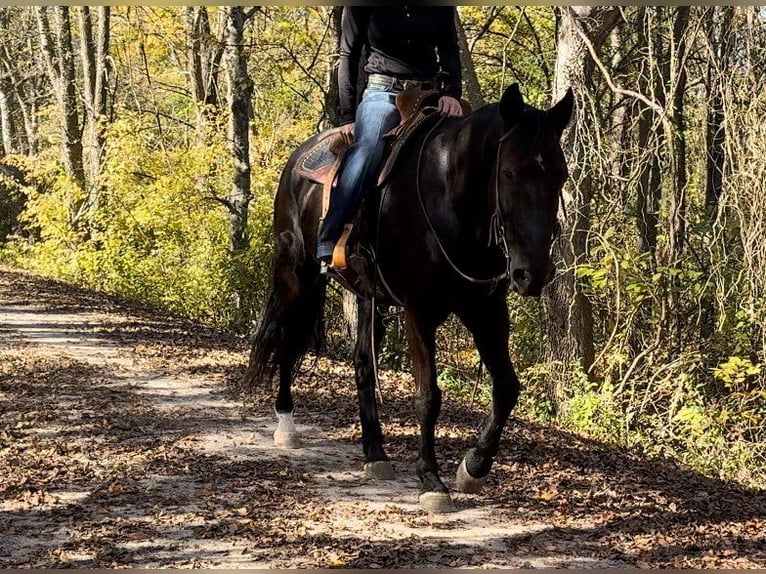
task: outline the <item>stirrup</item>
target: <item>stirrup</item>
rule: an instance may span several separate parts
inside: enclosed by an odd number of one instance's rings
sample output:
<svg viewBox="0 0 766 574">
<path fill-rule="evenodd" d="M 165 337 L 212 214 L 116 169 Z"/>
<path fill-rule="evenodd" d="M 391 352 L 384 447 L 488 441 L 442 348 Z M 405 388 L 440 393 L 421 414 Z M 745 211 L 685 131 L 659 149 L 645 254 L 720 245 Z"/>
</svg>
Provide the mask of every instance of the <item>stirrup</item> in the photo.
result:
<svg viewBox="0 0 766 574">
<path fill-rule="evenodd" d="M 348 268 L 347 257 L 347 247 L 350 235 L 353 229 L 353 224 L 344 224 L 343 231 L 334 248 L 331 259 L 331 266 L 338 271 L 344 271 Z"/>
</svg>

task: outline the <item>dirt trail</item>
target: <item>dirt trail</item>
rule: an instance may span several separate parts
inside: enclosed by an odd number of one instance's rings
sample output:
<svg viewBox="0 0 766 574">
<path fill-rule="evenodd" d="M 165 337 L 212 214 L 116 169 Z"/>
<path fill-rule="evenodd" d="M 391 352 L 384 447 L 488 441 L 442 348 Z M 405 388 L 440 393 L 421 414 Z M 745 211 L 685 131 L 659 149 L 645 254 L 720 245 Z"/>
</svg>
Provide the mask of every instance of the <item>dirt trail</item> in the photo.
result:
<svg viewBox="0 0 766 574">
<path fill-rule="evenodd" d="M 0 271 L 0 456 L 0 566 L 151 567 L 505 567 L 766 566 L 763 542 L 765 497 L 679 469 L 667 461 L 638 461 L 634 456 L 518 420 L 506 437 L 498 464 L 484 494 L 455 496 L 459 513 L 431 518 L 419 509 L 413 463 L 416 442 L 405 378 L 386 372 L 383 383 L 388 392 L 382 415 L 398 480 L 383 482 L 364 478 L 350 368 L 323 360 L 297 384 L 297 423 L 305 442 L 301 449 L 281 450 L 271 445 L 275 422 L 267 389 L 247 408 L 227 390 L 227 383 L 237 379 L 247 359 L 244 342 L 208 328 L 120 303 L 107 297 L 16 272 Z M 481 413 L 465 404 L 446 405 L 439 441 L 444 475 L 450 480 L 481 419 Z M 698 485 L 696 493 L 679 487 L 679 480 Z M 729 505 L 718 506 L 718 496 L 728 496 Z"/>
</svg>

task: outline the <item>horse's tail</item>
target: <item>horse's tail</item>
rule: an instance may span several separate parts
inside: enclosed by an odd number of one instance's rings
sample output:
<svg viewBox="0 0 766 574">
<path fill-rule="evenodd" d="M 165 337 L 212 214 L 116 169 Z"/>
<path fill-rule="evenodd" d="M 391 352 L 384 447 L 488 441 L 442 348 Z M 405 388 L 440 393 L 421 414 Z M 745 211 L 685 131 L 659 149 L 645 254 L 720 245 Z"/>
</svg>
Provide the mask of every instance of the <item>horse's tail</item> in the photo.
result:
<svg viewBox="0 0 766 574">
<path fill-rule="evenodd" d="M 304 356 L 312 346 L 319 352 L 324 338 L 323 311 L 326 289 L 326 279 L 320 274 L 318 264 L 310 257 L 306 257 L 303 235 L 299 222 L 297 201 L 289 189 L 289 177 L 283 177 L 275 205 L 275 222 L 276 236 L 273 284 L 253 338 L 248 368 L 243 381 L 246 390 L 253 390 L 269 383 L 278 369 L 283 369 L 292 378 L 298 369 Z M 279 214 L 289 214 L 283 219 Z"/>
</svg>

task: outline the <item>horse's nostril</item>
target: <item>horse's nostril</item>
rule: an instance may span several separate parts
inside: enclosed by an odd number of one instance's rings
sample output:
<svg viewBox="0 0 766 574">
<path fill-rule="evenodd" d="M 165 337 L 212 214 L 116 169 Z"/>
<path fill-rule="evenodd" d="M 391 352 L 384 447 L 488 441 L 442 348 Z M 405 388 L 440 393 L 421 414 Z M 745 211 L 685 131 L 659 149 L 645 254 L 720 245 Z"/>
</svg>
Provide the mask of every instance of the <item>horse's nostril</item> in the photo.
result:
<svg viewBox="0 0 766 574">
<path fill-rule="evenodd" d="M 530 272 L 526 269 L 515 269 L 512 274 L 514 282 L 521 287 L 526 286 L 531 282 L 531 276 Z"/>
</svg>

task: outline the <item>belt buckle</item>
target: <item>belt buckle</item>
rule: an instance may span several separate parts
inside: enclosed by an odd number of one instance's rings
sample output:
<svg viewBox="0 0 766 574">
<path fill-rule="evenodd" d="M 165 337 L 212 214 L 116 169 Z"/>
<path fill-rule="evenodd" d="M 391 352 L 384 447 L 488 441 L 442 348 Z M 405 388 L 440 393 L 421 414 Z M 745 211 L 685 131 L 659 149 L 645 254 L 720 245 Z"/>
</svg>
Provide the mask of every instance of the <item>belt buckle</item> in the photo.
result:
<svg viewBox="0 0 766 574">
<path fill-rule="evenodd" d="M 403 83 L 403 88 L 404 90 L 415 89 L 421 86 L 422 82 L 414 80 L 405 80 Z"/>
</svg>

